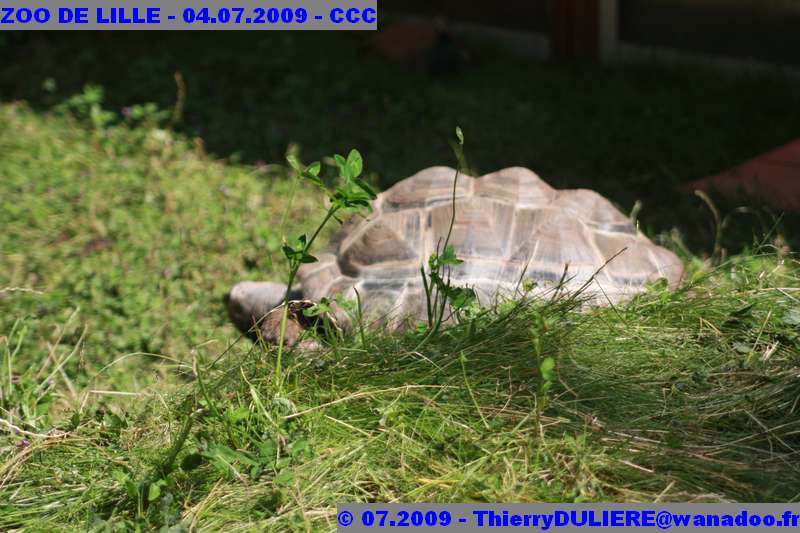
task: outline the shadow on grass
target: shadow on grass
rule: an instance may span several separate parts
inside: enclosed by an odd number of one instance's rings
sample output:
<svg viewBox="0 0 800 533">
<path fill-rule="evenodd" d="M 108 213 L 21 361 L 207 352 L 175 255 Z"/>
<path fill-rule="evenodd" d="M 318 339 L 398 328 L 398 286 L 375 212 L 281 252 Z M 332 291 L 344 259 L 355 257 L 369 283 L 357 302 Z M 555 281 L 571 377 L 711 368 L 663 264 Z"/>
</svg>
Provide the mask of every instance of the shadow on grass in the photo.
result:
<svg viewBox="0 0 800 533">
<path fill-rule="evenodd" d="M 154 36 L 140 32 L 65 32 L 15 37 L 5 44 L 10 61 L 0 74 L 0 93 L 4 99 L 21 98 L 45 107 L 81 90 L 87 81 L 105 87 L 108 107 L 116 112 L 132 104 L 152 101 L 171 110 L 177 96 L 173 73 L 181 72 L 188 91 L 181 129 L 202 138 L 210 152 L 246 163 L 282 161 L 288 145 L 298 144 L 306 161 L 357 146 L 383 188 L 425 167 L 451 161 L 447 140 L 458 123 L 471 139 L 466 151 L 470 167 L 482 173 L 517 164 L 531 168 L 556 187 L 591 187 L 612 199 L 627 213 L 638 199 L 644 205 L 639 217 L 644 229 L 655 233 L 680 225 L 694 250 L 709 250 L 714 240 L 709 216 L 700 200 L 676 191 L 676 185 L 722 170 L 796 137 L 800 113 L 800 94 L 795 83 L 779 79 L 732 79 L 706 72 L 638 67 L 608 69 L 593 65 L 536 63 L 515 59 L 489 49 L 476 49 L 474 65 L 459 73 L 439 78 L 386 63 L 364 51 L 359 35 L 330 32 L 164 32 Z M 749 220 L 740 232 L 729 231 L 732 249 L 750 240 L 755 221 Z M 43 81 L 53 79 L 56 92 L 43 91 Z"/>
</svg>

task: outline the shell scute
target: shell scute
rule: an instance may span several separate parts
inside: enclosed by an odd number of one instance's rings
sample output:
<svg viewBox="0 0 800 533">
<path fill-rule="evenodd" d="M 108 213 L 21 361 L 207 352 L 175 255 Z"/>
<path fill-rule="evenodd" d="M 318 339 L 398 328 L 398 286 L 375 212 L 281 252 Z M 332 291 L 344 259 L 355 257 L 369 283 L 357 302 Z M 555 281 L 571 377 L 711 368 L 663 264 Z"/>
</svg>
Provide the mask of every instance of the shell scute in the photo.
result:
<svg viewBox="0 0 800 533">
<path fill-rule="evenodd" d="M 357 232 L 352 239 L 346 239 L 342 244 L 339 255 L 339 263 L 343 273 L 353 277 L 365 275 L 377 264 L 389 266 L 395 264 L 417 263 L 419 259 L 418 248 L 413 246 L 413 232 L 407 230 L 405 234 L 411 233 L 409 240 L 404 239 L 402 230 L 407 226 L 393 224 L 386 218 L 379 218 L 366 224 L 361 231 Z M 420 234 L 417 228 L 416 235 Z"/>
<path fill-rule="evenodd" d="M 551 187 L 532 171 L 522 167 L 511 167 L 485 176 L 475 181 L 474 192 L 475 196 L 490 198 L 503 201 L 512 208 L 544 206 L 548 204 L 556 194 L 556 190 Z"/>
<path fill-rule="evenodd" d="M 597 192 L 587 189 L 559 190 L 552 206 L 568 211 L 583 220 L 590 227 L 606 231 L 632 234 L 636 233 L 635 227 L 629 218 L 624 215 L 608 200 Z"/>
<path fill-rule="evenodd" d="M 485 198 L 469 198 L 468 200 L 456 205 L 455 216 L 449 242 L 462 259 L 477 258 L 500 258 L 504 255 L 508 238 L 508 232 L 514 213 L 506 204 Z M 439 247 L 443 246 L 452 220 L 452 205 L 443 205 L 428 209 L 427 224 L 423 254 L 426 258 Z"/>
<path fill-rule="evenodd" d="M 652 245 L 645 245 L 640 241 L 632 237 L 621 235 L 610 235 L 598 233 L 595 240 L 605 259 L 609 263 L 604 268 L 615 284 L 626 287 L 643 285 L 649 281 L 653 281 L 661 276 L 658 266 L 651 253 Z"/>
<path fill-rule="evenodd" d="M 450 203 L 453 196 L 453 178 L 456 170 L 448 167 L 433 167 L 422 171 L 411 177 L 396 184 L 381 195 L 378 205 L 384 212 L 389 212 Z M 472 194 L 472 181 L 464 179 L 457 184 L 456 197 L 461 198 Z"/>
</svg>

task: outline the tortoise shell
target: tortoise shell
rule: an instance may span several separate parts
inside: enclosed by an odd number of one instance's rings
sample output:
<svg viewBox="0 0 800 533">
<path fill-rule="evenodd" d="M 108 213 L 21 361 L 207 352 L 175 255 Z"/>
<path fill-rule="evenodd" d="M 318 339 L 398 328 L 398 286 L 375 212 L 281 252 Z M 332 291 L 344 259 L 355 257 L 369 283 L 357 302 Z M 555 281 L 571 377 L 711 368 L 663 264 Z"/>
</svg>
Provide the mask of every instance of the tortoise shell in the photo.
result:
<svg viewBox="0 0 800 533">
<path fill-rule="evenodd" d="M 654 244 L 636 229 L 630 220 L 598 193 L 587 189 L 555 190 L 527 168 L 507 168 L 478 178 L 460 174 L 455 192 L 455 220 L 449 242 L 462 262 L 451 270 L 452 286 L 472 287 L 484 305 L 501 292 L 512 296 L 525 278 L 534 281 L 539 292 L 563 281 L 565 290 L 576 290 L 591 281 L 586 290 L 596 295 L 597 303 L 616 302 L 643 290 L 645 285 L 664 277 L 672 288 L 681 281 L 684 266 L 675 254 Z M 455 169 L 434 166 L 400 182 L 379 195 L 368 218 L 353 218 L 343 225 L 317 263 L 304 265 L 298 273 L 305 297 L 315 301 L 341 293 L 352 299 L 357 291 L 365 311 L 392 317 L 425 314 L 425 299 L 420 269 L 444 242 L 451 222 Z"/>
</svg>

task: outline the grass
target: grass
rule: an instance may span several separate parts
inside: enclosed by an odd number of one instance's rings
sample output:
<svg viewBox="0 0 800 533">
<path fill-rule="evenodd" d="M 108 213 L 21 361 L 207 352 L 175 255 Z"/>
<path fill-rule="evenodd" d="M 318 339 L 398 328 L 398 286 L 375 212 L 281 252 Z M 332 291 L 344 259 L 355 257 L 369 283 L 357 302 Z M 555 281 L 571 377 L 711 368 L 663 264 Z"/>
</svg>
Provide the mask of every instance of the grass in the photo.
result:
<svg viewBox="0 0 800 533">
<path fill-rule="evenodd" d="M 287 178 L 288 169 L 239 166 L 215 162 L 184 137 L 149 125 L 93 128 L 67 116 L 35 114 L 22 103 L 0 106 L 2 160 L 0 173 L 3 201 L 0 267 L 0 347 L 3 426 L 0 441 L 0 529 L 130 529 L 331 530 L 337 501 L 796 501 L 800 496 L 797 455 L 800 447 L 800 265 L 784 252 L 734 257 L 717 269 L 691 257 L 687 287 L 673 294 L 657 287 L 627 305 L 579 313 L 575 297 L 501 305 L 471 325 L 446 327 L 417 351 L 421 333 L 394 334 L 378 331 L 346 339 L 311 357 L 289 352 L 280 390 L 274 379 L 274 352 L 241 340 L 227 322 L 219 296 L 242 277 L 280 276 L 278 235 L 285 215 L 278 203 L 297 187 L 284 227 L 305 229 L 319 199 L 314 191 Z M 553 382 L 544 387 L 543 358 L 556 361 Z"/>
<path fill-rule="evenodd" d="M 236 280 L 285 278 L 280 237 L 309 231 L 324 214 L 317 189 L 293 179 L 284 165 L 238 163 L 209 156 L 202 141 L 157 125 L 165 119 L 156 108 L 135 107 L 116 121 L 106 115 L 97 94 L 89 90 L 56 109 L 42 102 L 0 104 L 0 350 L 0 530 L 333 530 L 336 501 L 798 501 L 800 493 L 797 468 L 800 445 L 800 264 L 782 245 L 753 247 L 715 267 L 696 252 L 703 239 L 681 238 L 673 224 L 701 234 L 709 250 L 706 212 L 683 216 L 693 204 L 669 204 L 644 221 L 643 228 L 685 257 L 689 270 L 685 287 L 672 294 L 657 286 L 628 305 L 580 312 L 577 296 L 499 305 L 470 325 L 444 327 L 421 346 L 422 334 L 375 331 L 342 340 L 313 355 L 286 353 L 280 388 L 275 378 L 275 352 L 241 340 L 226 318 L 221 296 Z M 359 146 L 372 184 L 385 184 L 424 165 L 451 161 L 443 146 L 428 146 L 419 130 L 467 114 L 468 164 L 485 170 L 517 162 L 539 167 L 527 159 L 499 162 L 502 153 L 521 154 L 525 145 L 547 166 L 542 175 L 559 186 L 593 184 L 628 207 L 641 191 L 652 196 L 745 150 L 764 148 L 790 134 L 791 115 L 774 119 L 755 89 L 794 105 L 783 81 L 720 81 L 721 104 L 702 94 L 713 81 L 700 75 L 697 87 L 674 73 L 610 72 L 593 96 L 562 91 L 587 74 L 562 66 L 542 65 L 506 85 L 514 119 L 494 137 L 478 126 L 492 121 L 482 103 L 495 85 L 473 72 L 458 80 L 425 81 L 420 73 L 396 88 L 384 66 L 370 62 L 363 93 L 341 92 L 342 101 L 363 98 L 369 115 L 321 111 L 331 93 L 292 108 L 304 119 L 321 116 L 318 129 L 287 123 L 287 138 L 246 142 L 251 155 L 264 148 L 269 161 L 283 160 L 283 150 L 311 157 Z M 232 118 L 191 92 L 187 114 L 214 126 L 210 146 L 225 154 L 224 127 L 237 143 L 247 136 Z M 396 95 L 419 83 L 421 93 L 401 103 L 413 112 L 367 125 Z M 722 110 L 735 101 L 746 132 L 734 130 Z M 656 104 L 663 131 L 635 112 Z M 704 101 L 700 118 L 676 111 L 696 99 Z M 457 111 L 427 116 L 419 106 L 445 107 L 449 102 Z M 293 99 L 274 88 L 266 94 L 271 106 Z M 518 100 L 519 87 L 531 87 L 540 99 Z M 390 143 L 393 126 L 411 144 Z M 484 76 L 510 63 L 481 67 Z M 332 172 L 333 162 L 323 160 L 323 176 Z M 355 142 L 375 135 L 366 149 Z M 300 149 L 286 139 L 303 138 Z"/>
</svg>

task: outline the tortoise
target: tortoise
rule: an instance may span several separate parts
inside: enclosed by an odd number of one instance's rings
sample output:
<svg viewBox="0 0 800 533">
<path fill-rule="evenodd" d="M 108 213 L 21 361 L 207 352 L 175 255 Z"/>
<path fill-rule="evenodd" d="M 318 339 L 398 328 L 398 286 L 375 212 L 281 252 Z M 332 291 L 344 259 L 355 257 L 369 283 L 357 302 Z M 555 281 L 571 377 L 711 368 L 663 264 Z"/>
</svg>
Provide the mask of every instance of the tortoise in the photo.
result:
<svg viewBox="0 0 800 533">
<path fill-rule="evenodd" d="M 671 289 L 678 285 L 685 269 L 676 254 L 652 243 L 628 218 L 597 192 L 585 189 L 556 190 L 527 168 L 513 167 L 475 178 L 461 174 L 454 183 L 456 170 L 441 166 L 425 169 L 385 190 L 374 202 L 374 211 L 366 218 L 353 217 L 343 224 L 318 262 L 303 265 L 298 273 L 300 286 L 289 291 L 288 298 L 293 301 L 286 341 L 292 345 L 309 323 L 300 310 L 337 294 L 352 298 L 359 297 L 364 316 L 381 317 L 383 322 L 403 326 L 405 318 L 424 317 L 427 307 L 420 267 L 441 247 L 450 227 L 454 204 L 455 216 L 449 241 L 462 263 L 451 267 L 451 285 L 471 287 L 483 305 L 503 294 L 513 296 L 525 280 L 537 291 L 551 290 L 556 284 L 567 290 L 585 289 L 596 304 L 616 303 L 644 290 L 648 283 L 664 278 Z M 275 342 L 280 322 L 279 306 L 287 292 L 286 284 L 245 281 L 234 286 L 227 297 L 230 316 L 241 331 L 249 331 L 257 323 L 264 338 Z"/>
</svg>

